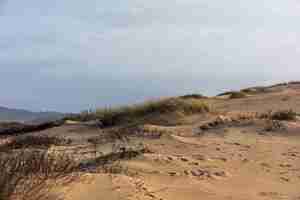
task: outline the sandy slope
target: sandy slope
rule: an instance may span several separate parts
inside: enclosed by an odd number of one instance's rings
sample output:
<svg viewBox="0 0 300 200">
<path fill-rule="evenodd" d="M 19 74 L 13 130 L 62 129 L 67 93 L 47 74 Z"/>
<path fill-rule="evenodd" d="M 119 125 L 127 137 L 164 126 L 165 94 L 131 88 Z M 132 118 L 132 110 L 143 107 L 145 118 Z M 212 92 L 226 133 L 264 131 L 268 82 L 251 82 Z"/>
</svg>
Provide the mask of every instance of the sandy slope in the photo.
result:
<svg viewBox="0 0 300 200">
<path fill-rule="evenodd" d="M 188 200 L 205 199 L 243 199 L 247 200 L 254 199 L 300 199 L 300 138 L 297 136 L 266 136 L 244 131 L 249 128 L 244 126 L 243 130 L 236 128 L 228 129 L 224 135 L 210 133 L 209 135 L 200 137 L 193 137 L 171 136 L 146 142 L 153 153 L 144 155 L 129 161 L 123 161 L 123 165 L 138 174 L 128 176 L 120 175 L 94 175 L 92 184 L 85 184 L 79 183 L 73 187 L 67 195 L 69 199 L 133 199 L 162 199 L 179 200 L 184 199 Z"/>
<path fill-rule="evenodd" d="M 218 112 L 207 115 L 198 115 L 187 117 L 183 126 L 166 127 L 151 125 L 144 126 L 142 137 L 130 137 L 129 145 L 133 146 L 141 142 L 151 151 L 130 160 L 122 160 L 120 164 L 121 170 L 113 174 L 90 173 L 85 175 L 87 180 L 75 182 L 64 189 L 66 200 L 152 200 L 197 200 L 201 199 L 212 200 L 300 200 L 300 120 L 292 122 L 283 122 L 286 130 L 276 130 L 268 132 L 263 129 L 267 125 L 261 120 L 253 120 L 246 123 L 225 125 L 204 131 L 198 127 L 214 119 L 219 115 L 232 116 L 243 113 L 264 112 L 271 110 L 290 109 L 300 112 L 300 85 L 294 85 L 278 89 L 271 93 L 265 93 L 240 99 L 211 98 L 207 100 Z M 65 147 L 73 154 L 79 154 L 80 159 L 86 156 L 90 158 L 95 156 L 93 147 L 86 140 L 102 134 L 108 137 L 110 129 L 101 130 L 97 128 L 75 123 L 42 131 L 33 134 L 65 137 L 70 138 L 74 141 L 73 146 Z M 95 147 L 97 151 L 103 153 L 113 148 L 113 141 Z M 152 134 L 156 132 L 163 133 L 158 137 L 149 137 L 148 131 Z M 126 134 L 133 130 L 125 131 L 121 133 Z"/>
<path fill-rule="evenodd" d="M 300 122 L 292 122 L 287 124 L 287 131 L 269 132 L 264 132 L 260 124 L 253 124 L 241 126 L 216 128 L 198 136 L 194 129 L 199 125 L 199 118 L 191 118 L 192 125 L 175 128 L 159 139 L 144 139 L 143 141 L 153 153 L 144 155 L 129 161 L 123 161 L 123 165 L 131 171 L 136 171 L 136 175 L 113 175 L 95 175 L 93 184 L 88 185 L 76 184 L 67 196 L 72 200 L 89 199 L 129 199 L 133 200 L 144 199 L 185 200 L 222 200 L 226 199 L 243 200 L 268 200 L 283 199 L 296 200 L 300 199 Z M 264 112 L 270 110 L 287 109 L 292 108 L 298 112 L 300 111 L 300 98 L 299 87 L 293 87 L 278 92 L 249 97 L 245 99 L 227 100 L 208 100 L 219 110 L 230 113 L 239 112 Z"/>
</svg>

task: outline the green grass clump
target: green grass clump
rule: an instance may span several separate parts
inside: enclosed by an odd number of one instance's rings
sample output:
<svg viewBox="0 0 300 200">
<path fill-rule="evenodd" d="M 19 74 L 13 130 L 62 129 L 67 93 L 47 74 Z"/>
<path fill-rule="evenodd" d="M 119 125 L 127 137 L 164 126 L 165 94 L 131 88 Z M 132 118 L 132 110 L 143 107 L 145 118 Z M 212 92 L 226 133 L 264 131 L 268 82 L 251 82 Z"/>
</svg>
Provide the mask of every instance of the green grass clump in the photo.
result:
<svg viewBox="0 0 300 200">
<path fill-rule="evenodd" d="M 149 101 L 142 104 L 138 104 L 130 106 L 125 106 L 114 108 L 108 108 L 98 109 L 93 112 L 85 112 L 77 116 L 72 116 L 74 117 L 70 119 L 84 121 L 91 120 L 95 120 L 95 119 L 100 121 L 103 127 L 114 126 L 123 123 L 131 122 L 135 122 L 143 118 L 151 116 L 169 113 L 179 112 L 188 115 L 197 113 L 201 113 L 208 112 L 210 109 L 208 105 L 204 102 L 198 99 L 191 99 L 171 98 L 161 100 L 153 101 Z"/>
</svg>

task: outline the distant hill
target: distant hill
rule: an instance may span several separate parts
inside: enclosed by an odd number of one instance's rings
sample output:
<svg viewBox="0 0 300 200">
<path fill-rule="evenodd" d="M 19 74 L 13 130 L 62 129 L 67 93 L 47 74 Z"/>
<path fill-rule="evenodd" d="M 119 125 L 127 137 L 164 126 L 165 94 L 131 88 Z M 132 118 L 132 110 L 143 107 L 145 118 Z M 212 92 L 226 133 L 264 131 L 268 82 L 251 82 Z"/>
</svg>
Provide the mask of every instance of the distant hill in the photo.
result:
<svg viewBox="0 0 300 200">
<path fill-rule="evenodd" d="M 15 109 L 3 107 L 0 106 L 0 121 L 14 121 L 33 122 L 43 122 L 51 120 L 55 120 L 60 118 L 64 116 L 64 114 L 56 112 L 32 112 L 27 110 L 19 109 Z"/>
</svg>

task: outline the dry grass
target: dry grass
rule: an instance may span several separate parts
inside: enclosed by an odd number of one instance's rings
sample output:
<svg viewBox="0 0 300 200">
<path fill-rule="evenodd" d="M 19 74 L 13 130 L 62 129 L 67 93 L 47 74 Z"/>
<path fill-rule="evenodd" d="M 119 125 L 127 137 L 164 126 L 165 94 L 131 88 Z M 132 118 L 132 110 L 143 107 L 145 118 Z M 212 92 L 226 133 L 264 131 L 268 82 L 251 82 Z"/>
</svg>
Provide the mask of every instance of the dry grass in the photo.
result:
<svg viewBox="0 0 300 200">
<path fill-rule="evenodd" d="M 46 151 L 30 151 L 25 150 L 8 154 L 4 153 L 0 153 L 0 200 L 36 200 L 59 199 L 59 197 L 51 195 L 51 191 L 59 182 L 62 184 L 67 184 L 73 181 L 75 177 L 73 173 L 77 168 L 77 164 L 68 156 L 60 154 L 56 155 L 47 153 Z"/>
<path fill-rule="evenodd" d="M 12 138 L 5 144 L 0 146 L 0 151 L 8 151 L 16 149 L 35 148 L 42 148 L 46 149 L 53 145 L 59 146 L 60 145 L 66 145 L 71 143 L 72 142 L 70 139 L 66 139 L 57 137 L 41 136 L 20 136 Z"/>
<path fill-rule="evenodd" d="M 93 112 L 84 112 L 79 115 L 75 116 L 70 116 L 68 119 L 84 121 L 97 119 L 101 122 L 103 127 L 118 125 L 122 123 L 135 122 L 139 119 L 149 115 L 158 114 L 164 114 L 168 113 L 181 112 L 186 115 L 191 114 L 209 112 L 210 108 L 204 101 L 195 99 L 168 98 L 170 99 L 166 99 L 157 101 L 150 101 L 140 104 L 130 106 L 126 106 L 115 108 L 110 108 L 98 109 Z"/>
<path fill-rule="evenodd" d="M 95 112 L 96 117 L 102 122 L 104 126 L 111 126 L 116 125 L 121 122 L 130 122 L 134 121 L 138 118 L 151 114 L 155 113 L 159 114 L 170 113 L 174 112 L 179 111 L 185 114 L 192 114 L 197 113 L 208 112 L 209 108 L 206 104 L 201 101 L 197 100 L 192 100 L 170 99 L 165 100 L 155 101 L 145 102 L 147 103 L 132 106 L 128 106 L 114 109 L 100 109 Z"/>
<path fill-rule="evenodd" d="M 58 120 L 56 121 L 52 121 L 36 124 L 30 124 L 15 122 L 1 122 L 0 125 L 0 135 L 6 135 L 17 134 L 40 131 L 62 125 L 65 122 L 62 120 Z"/>
</svg>

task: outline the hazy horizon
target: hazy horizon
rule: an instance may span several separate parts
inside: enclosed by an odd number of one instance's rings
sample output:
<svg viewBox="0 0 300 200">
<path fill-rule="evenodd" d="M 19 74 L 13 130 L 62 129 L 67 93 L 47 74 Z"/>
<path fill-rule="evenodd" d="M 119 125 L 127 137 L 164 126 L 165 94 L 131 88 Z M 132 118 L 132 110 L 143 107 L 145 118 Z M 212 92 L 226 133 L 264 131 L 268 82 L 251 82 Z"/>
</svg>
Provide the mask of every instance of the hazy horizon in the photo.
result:
<svg viewBox="0 0 300 200">
<path fill-rule="evenodd" d="M 35 111 L 46 110 L 65 112 L 75 112 L 90 108 L 128 104 L 165 96 L 173 96 L 191 93 L 201 93 L 207 95 L 214 95 L 222 91 L 258 85 L 263 85 L 292 80 L 299 80 L 300 68 L 300 27 L 296 25 L 300 20 L 300 2 L 293 0 L 288 1 L 272 0 L 258 0 L 246 1 L 230 0 L 222 2 L 215 0 L 167 0 L 163 1 L 127 0 L 107 2 L 101 0 L 79 1 L 63 0 L 42 1 L 32 0 L 23 1 L 11 0 L 0 0 L 0 71 L 1 75 L 0 84 L 1 93 L 0 106 L 26 109 Z"/>
</svg>

